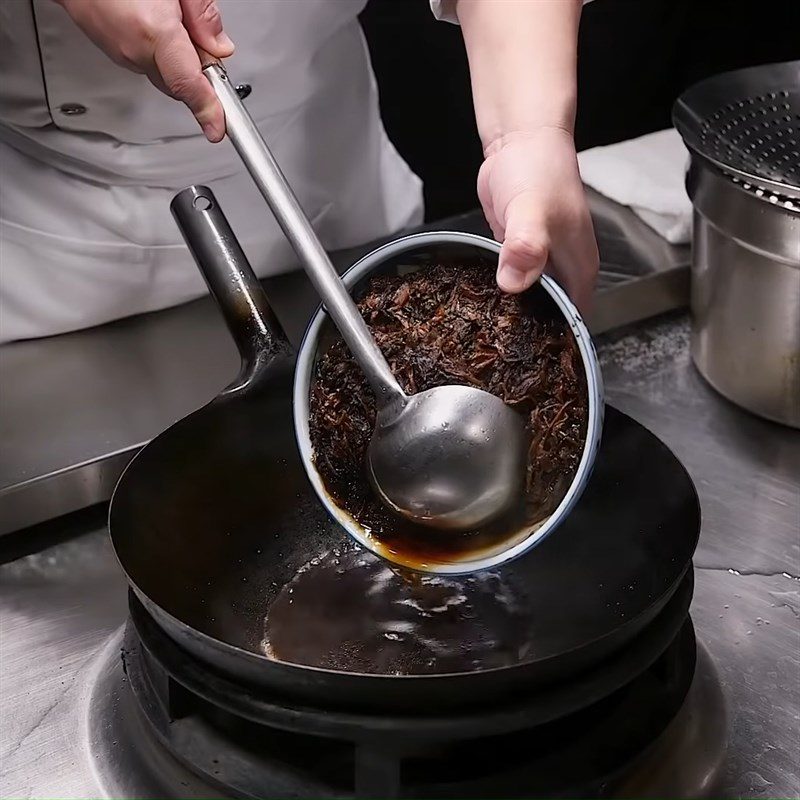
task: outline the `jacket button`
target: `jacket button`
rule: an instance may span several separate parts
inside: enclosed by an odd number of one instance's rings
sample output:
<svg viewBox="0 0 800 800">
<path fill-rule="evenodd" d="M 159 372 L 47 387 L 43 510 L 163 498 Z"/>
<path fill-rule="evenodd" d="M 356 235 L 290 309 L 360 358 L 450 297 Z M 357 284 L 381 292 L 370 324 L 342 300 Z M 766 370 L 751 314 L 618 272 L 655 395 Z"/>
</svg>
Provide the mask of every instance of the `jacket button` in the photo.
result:
<svg viewBox="0 0 800 800">
<path fill-rule="evenodd" d="M 59 106 L 59 111 L 66 116 L 72 116 L 85 114 L 87 110 L 84 105 L 77 103 L 66 103 Z"/>
</svg>

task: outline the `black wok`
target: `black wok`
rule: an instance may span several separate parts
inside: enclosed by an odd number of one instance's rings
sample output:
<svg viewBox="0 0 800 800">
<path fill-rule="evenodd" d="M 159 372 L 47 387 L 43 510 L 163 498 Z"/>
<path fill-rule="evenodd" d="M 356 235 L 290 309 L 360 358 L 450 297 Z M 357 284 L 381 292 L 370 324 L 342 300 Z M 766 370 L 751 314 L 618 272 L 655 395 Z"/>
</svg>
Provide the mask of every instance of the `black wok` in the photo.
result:
<svg viewBox="0 0 800 800">
<path fill-rule="evenodd" d="M 535 551 L 502 569 L 503 579 L 523 588 L 531 608 L 529 636 L 535 645 L 524 662 L 505 667 L 447 674 L 377 675 L 308 667 L 269 658 L 261 646 L 265 613 L 282 588 L 311 559 L 342 544 L 345 532 L 326 516 L 308 483 L 296 449 L 291 406 L 292 353 L 263 293 L 210 190 L 194 186 L 175 197 L 172 210 L 221 310 L 243 358 L 240 376 L 213 401 L 160 434 L 135 457 L 122 476 L 112 498 L 109 523 L 114 548 L 134 592 L 159 626 L 183 649 L 225 675 L 296 700 L 372 707 L 437 709 L 492 701 L 590 668 L 631 641 L 664 608 L 689 568 L 699 531 L 699 506 L 694 488 L 682 465 L 656 437 L 622 413 L 608 408 L 602 444 L 588 489 L 562 528 Z"/>
</svg>

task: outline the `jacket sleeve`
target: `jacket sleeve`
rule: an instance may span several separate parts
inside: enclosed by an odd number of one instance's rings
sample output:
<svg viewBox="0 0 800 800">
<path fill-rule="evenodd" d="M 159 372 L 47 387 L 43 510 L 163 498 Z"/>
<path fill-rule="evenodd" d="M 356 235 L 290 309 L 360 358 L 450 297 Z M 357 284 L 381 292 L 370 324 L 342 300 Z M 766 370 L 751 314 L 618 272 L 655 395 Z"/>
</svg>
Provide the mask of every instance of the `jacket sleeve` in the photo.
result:
<svg viewBox="0 0 800 800">
<path fill-rule="evenodd" d="M 437 20 L 458 24 L 458 20 L 455 9 L 456 0 L 430 0 L 430 7 Z"/>
</svg>

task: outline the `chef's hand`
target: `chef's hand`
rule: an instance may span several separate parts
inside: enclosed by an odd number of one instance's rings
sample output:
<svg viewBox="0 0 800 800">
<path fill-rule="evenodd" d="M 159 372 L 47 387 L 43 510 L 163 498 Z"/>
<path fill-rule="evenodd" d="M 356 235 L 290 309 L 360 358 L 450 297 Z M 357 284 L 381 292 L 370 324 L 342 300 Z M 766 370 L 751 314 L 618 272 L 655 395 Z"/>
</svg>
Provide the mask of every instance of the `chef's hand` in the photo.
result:
<svg viewBox="0 0 800 800">
<path fill-rule="evenodd" d="M 215 58 L 225 58 L 233 53 L 234 45 L 223 30 L 221 17 L 213 0 L 57 0 L 86 35 L 116 63 L 135 72 L 145 74 L 158 89 L 187 104 L 211 142 L 221 141 L 225 133 L 224 114 L 214 91 L 202 73 L 200 59 L 195 48 L 195 43 Z"/>
<path fill-rule="evenodd" d="M 545 269 L 557 278 L 581 310 L 587 311 L 598 268 L 598 255 L 591 222 L 579 174 L 573 140 L 577 95 L 577 46 L 582 0 L 538 0 L 534 2 L 511 2 L 507 0 L 456 0 L 455 8 L 467 48 L 478 131 L 484 147 L 485 161 L 479 173 L 478 193 L 495 237 L 503 242 L 497 277 L 500 288 L 517 293 L 529 287 Z"/>
<path fill-rule="evenodd" d="M 583 186 L 580 179 L 572 135 L 568 130 L 558 127 L 544 127 L 530 131 L 507 134 L 486 147 L 486 157 L 478 176 L 478 195 L 495 238 L 502 242 L 497 279 L 501 290 L 514 293 L 527 289 L 545 270 L 556 278 L 579 308 L 585 312 L 590 304 L 599 264 L 598 252 Z"/>
</svg>

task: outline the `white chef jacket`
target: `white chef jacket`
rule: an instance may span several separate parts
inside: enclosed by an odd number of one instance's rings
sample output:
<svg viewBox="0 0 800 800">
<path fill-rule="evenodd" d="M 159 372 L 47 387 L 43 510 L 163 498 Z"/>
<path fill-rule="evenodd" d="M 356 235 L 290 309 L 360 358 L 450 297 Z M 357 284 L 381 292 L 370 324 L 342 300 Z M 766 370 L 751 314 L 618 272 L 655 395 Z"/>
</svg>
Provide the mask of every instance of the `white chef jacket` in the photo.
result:
<svg viewBox="0 0 800 800">
<path fill-rule="evenodd" d="M 154 89 L 146 78 L 115 65 L 91 43 L 54 0 L 2 0 L 0 8 L 0 342 L 60 333 L 179 303 L 204 294 L 205 287 L 168 211 L 173 194 L 193 182 L 210 184 L 259 276 L 291 269 L 296 261 L 265 203 L 249 179 L 229 142 L 208 144 L 188 109 Z M 361 243 L 422 220 L 421 184 L 389 142 L 379 117 L 377 91 L 358 17 L 367 0 L 218 0 L 225 28 L 238 47 L 226 65 L 234 81 L 253 85 L 247 105 L 325 246 L 334 249 Z"/>
</svg>

